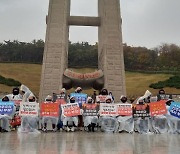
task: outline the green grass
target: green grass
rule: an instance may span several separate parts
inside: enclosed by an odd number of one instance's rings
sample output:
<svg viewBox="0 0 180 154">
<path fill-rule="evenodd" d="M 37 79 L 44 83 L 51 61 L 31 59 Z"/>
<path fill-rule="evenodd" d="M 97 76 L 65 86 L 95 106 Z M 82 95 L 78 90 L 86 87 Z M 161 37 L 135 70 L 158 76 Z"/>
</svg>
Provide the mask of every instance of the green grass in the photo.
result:
<svg viewBox="0 0 180 154">
<path fill-rule="evenodd" d="M 1 75 L 7 78 L 12 78 L 26 85 L 38 96 L 39 92 L 40 82 L 41 69 L 41 65 L 37 64 L 30 64 L 10 63 L 0 63 L 0 75 Z M 159 81 L 163 81 L 174 75 L 168 74 L 150 74 L 142 73 L 130 72 L 126 72 L 126 83 L 127 95 L 130 97 L 134 96 L 135 97 L 145 94 L 143 93 L 148 89 L 155 95 L 157 94 L 158 90 L 159 89 L 155 89 L 149 88 L 150 83 L 155 83 Z M 0 84 L 0 92 L 6 92 L 10 93 L 12 89 L 12 87 Z M 72 69 L 82 73 L 92 72 L 96 69 L 90 68 L 85 68 L 81 69 Z M 166 93 L 180 93 L 180 89 L 170 88 L 165 88 Z M 93 89 L 83 91 L 89 94 L 93 93 Z"/>
</svg>

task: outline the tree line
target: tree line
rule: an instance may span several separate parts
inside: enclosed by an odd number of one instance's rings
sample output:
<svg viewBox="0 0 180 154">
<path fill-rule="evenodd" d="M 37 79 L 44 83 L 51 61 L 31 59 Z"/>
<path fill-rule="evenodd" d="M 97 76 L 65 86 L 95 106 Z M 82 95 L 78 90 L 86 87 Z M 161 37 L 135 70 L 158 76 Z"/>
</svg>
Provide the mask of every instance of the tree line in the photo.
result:
<svg viewBox="0 0 180 154">
<path fill-rule="evenodd" d="M 173 44 L 168 44 L 166 43 L 152 49 L 149 49 L 145 47 L 136 47 L 128 46 L 127 44 L 123 44 L 125 66 L 126 70 L 139 71 L 137 70 L 162 71 L 180 71 L 180 46 Z M 17 40 L 11 41 L 3 41 L 5 42 L 0 43 L 0 62 L 9 62 L 32 63 L 37 63 L 41 64 L 42 63 L 44 47 L 44 40 L 34 40 L 31 42 L 21 42 Z M 68 61 L 69 67 L 98 67 L 98 44 L 90 45 L 88 42 L 74 43 L 69 42 Z"/>
</svg>

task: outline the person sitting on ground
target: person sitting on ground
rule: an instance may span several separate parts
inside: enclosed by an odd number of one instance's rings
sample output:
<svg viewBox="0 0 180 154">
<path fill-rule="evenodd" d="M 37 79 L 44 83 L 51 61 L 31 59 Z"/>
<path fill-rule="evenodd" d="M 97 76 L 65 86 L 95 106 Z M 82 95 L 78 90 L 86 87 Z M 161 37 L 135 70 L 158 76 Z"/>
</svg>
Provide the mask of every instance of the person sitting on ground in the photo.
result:
<svg viewBox="0 0 180 154">
<path fill-rule="evenodd" d="M 134 120 L 132 115 L 128 116 L 120 115 L 122 116 L 118 116 L 117 118 L 119 123 L 119 127 L 118 130 L 120 134 L 122 132 L 125 131 L 129 133 L 133 133 L 134 129 Z M 122 95 L 120 98 L 120 103 L 125 104 L 129 104 L 127 100 L 128 100 L 126 96 Z"/>
<path fill-rule="evenodd" d="M 38 130 L 38 127 L 39 117 L 35 115 L 36 116 L 32 116 L 26 115 L 28 116 L 22 116 L 21 121 L 21 126 L 19 130 L 21 132 L 38 132 L 37 128 Z M 36 100 L 37 99 L 33 96 L 29 96 L 28 101 L 28 103 L 37 103 Z"/>
<path fill-rule="evenodd" d="M 118 123 L 118 119 L 117 121 L 116 115 L 112 116 L 106 115 L 107 116 L 102 115 L 104 116 L 100 116 L 99 119 L 99 126 L 101 127 L 101 131 L 106 132 L 116 132 L 118 129 L 118 125 L 119 127 Z M 114 103 L 111 96 L 108 95 L 105 100 L 105 104 L 112 104 Z M 101 107 L 101 104 L 100 105 Z"/>
<path fill-rule="evenodd" d="M 78 121 L 78 116 L 66 117 L 62 116 L 63 126 L 64 128 L 67 132 L 72 131 L 73 132 L 77 129 L 79 120 Z M 69 104 L 70 103 L 76 103 L 76 101 L 74 96 L 73 96 L 71 97 L 70 98 Z"/>
<path fill-rule="evenodd" d="M 1 128 L 1 132 L 9 132 L 10 131 L 9 120 L 12 119 L 12 116 L 13 118 L 16 110 L 16 108 L 17 107 L 13 106 L 13 110 L 11 114 L 0 114 L 0 120 L 2 121 L 1 125 L 2 123 Z M 9 98 L 6 96 L 5 95 L 2 99 L 2 102 L 6 103 L 9 102 Z"/>
<path fill-rule="evenodd" d="M 90 131 L 94 132 L 94 129 L 96 125 L 97 127 L 98 120 L 98 116 L 83 116 L 84 126 L 85 127 L 87 127 L 89 132 L 92 132 Z M 88 97 L 86 103 L 82 105 L 84 106 L 82 107 L 87 107 L 89 105 L 93 105 L 93 103 L 94 103 L 92 98 L 90 97 Z"/>
<path fill-rule="evenodd" d="M 16 87 L 12 89 L 12 94 L 5 95 L 9 98 L 10 101 L 17 100 L 22 100 L 22 95 L 18 92 L 20 91 L 18 87 Z"/>
<path fill-rule="evenodd" d="M 57 129 L 56 128 L 58 121 L 58 117 L 47 116 L 43 116 L 42 119 L 42 128 L 43 126 L 42 130 L 43 132 L 47 132 L 47 122 L 50 121 L 52 125 L 52 131 L 55 132 L 56 132 Z M 48 95 L 45 99 L 45 102 L 43 102 L 48 104 L 49 103 L 54 103 L 53 100 L 52 96 Z"/>
</svg>

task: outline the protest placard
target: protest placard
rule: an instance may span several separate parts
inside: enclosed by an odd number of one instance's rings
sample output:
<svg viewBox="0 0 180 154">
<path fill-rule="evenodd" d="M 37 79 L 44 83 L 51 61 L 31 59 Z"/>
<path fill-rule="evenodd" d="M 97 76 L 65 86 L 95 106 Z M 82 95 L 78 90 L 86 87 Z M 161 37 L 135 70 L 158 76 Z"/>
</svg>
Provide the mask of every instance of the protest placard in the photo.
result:
<svg viewBox="0 0 180 154">
<path fill-rule="evenodd" d="M 8 101 L 9 102 L 4 102 L 0 101 L 0 115 L 5 115 L 3 114 L 11 115 L 13 112 L 14 106 L 14 102 Z"/>
<path fill-rule="evenodd" d="M 76 116 L 80 115 L 80 108 L 78 103 L 67 103 L 69 104 L 65 104 L 61 105 L 62 115 L 66 117 L 69 117 Z"/>
<path fill-rule="evenodd" d="M 161 100 L 165 100 L 172 99 L 172 94 L 159 94 L 157 95 L 158 101 Z"/>
<path fill-rule="evenodd" d="M 84 110 L 83 115 L 86 116 L 97 116 L 98 114 L 99 109 L 99 105 L 97 104 L 84 104 L 83 107 L 83 112 Z"/>
<path fill-rule="evenodd" d="M 180 102 L 180 94 L 172 94 L 172 97 L 173 101 L 178 102 Z"/>
<path fill-rule="evenodd" d="M 71 92 L 70 97 L 75 97 L 76 102 L 78 103 L 81 108 L 83 106 L 81 105 L 85 103 L 87 98 L 87 94 L 81 93 L 72 93 Z"/>
<path fill-rule="evenodd" d="M 132 104 L 116 104 L 117 106 L 117 114 L 121 116 L 132 116 Z"/>
<path fill-rule="evenodd" d="M 169 109 L 170 114 L 175 117 L 180 118 L 180 102 L 172 102 Z"/>
<path fill-rule="evenodd" d="M 117 116 L 117 106 L 115 104 L 111 104 L 101 103 L 100 106 L 100 116 Z"/>
<path fill-rule="evenodd" d="M 147 104 L 142 105 L 138 104 L 133 104 L 132 110 L 133 112 L 133 116 L 134 118 L 143 117 L 150 117 L 150 112 L 149 105 Z"/>
<path fill-rule="evenodd" d="M 108 95 L 100 95 L 96 96 L 96 102 L 101 103 L 105 103 L 106 101 L 106 99 Z"/>
<path fill-rule="evenodd" d="M 67 94 L 64 93 L 60 94 L 53 93 L 53 102 L 57 102 L 55 101 L 63 99 L 66 100 L 67 98 Z"/>
<path fill-rule="evenodd" d="M 24 102 L 20 104 L 20 108 L 19 113 L 20 116 L 38 116 L 38 110 L 39 106 L 38 108 L 39 104 L 35 102 L 28 103 L 30 102 Z"/>
<path fill-rule="evenodd" d="M 43 116 L 58 117 L 59 117 L 59 104 L 57 103 L 41 103 L 40 112 L 42 117 Z"/>
<path fill-rule="evenodd" d="M 166 100 L 161 100 L 157 102 L 151 102 L 150 105 L 150 112 L 151 116 L 162 115 L 167 113 L 166 104 Z"/>
</svg>

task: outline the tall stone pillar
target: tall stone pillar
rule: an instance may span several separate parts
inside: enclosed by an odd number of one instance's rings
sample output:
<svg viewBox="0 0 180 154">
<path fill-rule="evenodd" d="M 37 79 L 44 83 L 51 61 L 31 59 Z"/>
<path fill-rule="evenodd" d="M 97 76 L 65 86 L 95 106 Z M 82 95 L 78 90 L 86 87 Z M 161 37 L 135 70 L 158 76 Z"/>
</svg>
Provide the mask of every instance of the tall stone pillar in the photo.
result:
<svg viewBox="0 0 180 154">
<path fill-rule="evenodd" d="M 98 60 L 99 69 L 102 69 L 104 73 L 104 87 L 106 88 L 110 91 L 112 91 L 116 101 L 119 101 L 119 97 L 122 95 L 126 95 L 125 82 L 124 60 L 123 53 L 122 35 L 121 26 L 122 20 L 121 22 L 120 9 L 120 4 L 119 0 L 98 0 L 98 13 L 101 20 L 101 24 L 99 28 L 98 35 L 99 39 Z"/>
<path fill-rule="evenodd" d="M 64 71 L 67 67 L 68 61 L 68 46 L 69 28 L 67 19 L 69 18 L 70 14 L 70 0 L 50 0 L 49 5 L 49 10 L 47 20 L 47 27 L 46 34 L 45 47 L 43 59 L 42 73 L 41 77 L 40 96 L 39 94 L 40 101 L 44 100 L 45 97 L 49 94 L 51 94 L 58 91 L 62 88 L 62 79 Z"/>
</svg>

